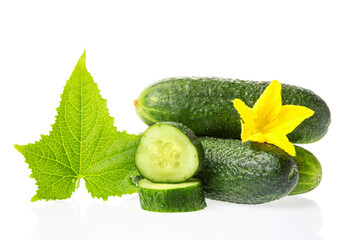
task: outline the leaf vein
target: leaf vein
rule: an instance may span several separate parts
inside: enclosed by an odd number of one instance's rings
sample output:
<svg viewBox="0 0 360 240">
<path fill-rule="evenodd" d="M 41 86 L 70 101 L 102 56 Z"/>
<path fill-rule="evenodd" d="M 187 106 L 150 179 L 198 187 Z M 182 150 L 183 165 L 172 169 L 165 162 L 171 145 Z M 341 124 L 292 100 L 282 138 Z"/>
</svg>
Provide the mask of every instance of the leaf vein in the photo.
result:
<svg viewBox="0 0 360 240">
<path fill-rule="evenodd" d="M 87 169 L 85 170 L 83 174 L 84 174 L 90 169 L 108 159 L 109 159 L 113 158 L 125 153 L 130 151 L 134 149 L 136 147 L 132 147 L 134 148 L 128 149 L 119 153 L 115 154 L 111 156 L 109 156 L 105 158 L 94 164 Z"/>
<path fill-rule="evenodd" d="M 58 163 L 72 170 L 73 170 L 71 167 L 63 163 L 62 163 L 59 161 L 55 159 L 50 158 L 36 153 L 32 151 L 30 151 L 28 152 L 39 157 L 47 159 Z"/>
</svg>

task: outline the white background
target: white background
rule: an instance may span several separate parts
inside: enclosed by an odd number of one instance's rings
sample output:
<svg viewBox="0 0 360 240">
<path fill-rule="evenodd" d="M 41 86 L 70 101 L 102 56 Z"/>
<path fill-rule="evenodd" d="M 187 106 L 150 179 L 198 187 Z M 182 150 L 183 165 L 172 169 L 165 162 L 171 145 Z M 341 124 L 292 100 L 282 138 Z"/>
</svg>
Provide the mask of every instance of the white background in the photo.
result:
<svg viewBox="0 0 360 240">
<path fill-rule="evenodd" d="M 0 0 L 0 141 L 1 164 L 0 169 L 0 239 L 227 239 L 303 239 L 307 240 L 360 239 L 359 226 L 360 205 L 359 190 L 360 168 L 359 145 L 359 115 L 360 39 L 359 32 L 360 18 L 358 1 L 320 1 L 316 0 L 288 1 L 195 1 L 156 1 L 57 1 L 8 1 Z M 159 79 L 176 76 L 214 76 L 256 80 L 277 80 L 311 89 L 323 98 L 331 108 L 332 122 L 328 134 L 319 142 L 304 146 L 318 157 L 323 166 L 323 179 L 319 187 L 312 192 L 299 196 L 289 197 L 267 204 L 252 206 L 226 203 L 207 200 L 208 206 L 205 210 L 191 213 L 171 214 L 152 213 L 141 210 L 137 195 L 111 198 L 107 202 L 90 198 L 83 181 L 80 187 L 69 200 L 31 203 L 30 199 L 36 193 L 36 187 L 22 155 L 13 148 L 13 144 L 26 144 L 39 139 L 41 134 L 48 134 L 54 119 L 62 90 L 84 48 L 87 52 L 87 66 L 98 85 L 119 130 L 126 130 L 131 133 L 140 133 L 147 127 L 139 120 L 134 110 L 133 101 L 146 86 Z"/>
</svg>

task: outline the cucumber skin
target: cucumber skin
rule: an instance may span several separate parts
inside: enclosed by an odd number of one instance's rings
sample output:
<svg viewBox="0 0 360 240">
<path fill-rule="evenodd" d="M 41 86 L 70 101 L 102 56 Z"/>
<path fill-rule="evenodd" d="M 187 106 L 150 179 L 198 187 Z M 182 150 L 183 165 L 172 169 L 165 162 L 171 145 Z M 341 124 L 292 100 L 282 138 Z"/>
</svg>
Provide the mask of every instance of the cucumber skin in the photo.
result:
<svg viewBox="0 0 360 240">
<path fill-rule="evenodd" d="M 190 178 L 197 173 L 202 166 L 202 164 L 204 157 L 204 151 L 203 147 L 201 143 L 196 136 L 193 131 L 186 126 L 181 123 L 175 122 L 159 122 L 157 123 L 153 124 L 157 126 L 164 125 L 169 125 L 174 127 L 180 130 L 183 134 L 187 136 L 190 141 L 196 149 L 197 150 L 199 165 L 198 169 L 191 175 L 189 175 L 189 179 Z M 137 165 L 136 158 L 136 153 L 141 140 L 141 137 L 140 137 L 137 143 L 137 147 L 135 151 L 135 165 L 137 169 L 143 178 L 145 178 L 152 182 L 156 183 L 155 179 L 150 179 L 152 178 L 148 176 L 144 176 L 139 169 Z M 147 132 L 145 131 L 141 136 L 144 136 L 144 134 Z M 187 181 L 186 180 L 188 179 L 184 179 L 184 180 L 179 182 Z M 163 182 L 157 182 L 160 183 L 165 183 Z M 174 183 L 176 182 L 172 182 L 170 183 Z"/>
<path fill-rule="evenodd" d="M 291 157 L 278 147 L 264 143 L 247 142 L 243 143 L 239 140 L 231 139 L 206 138 L 199 138 L 203 145 L 205 152 L 205 158 L 202 168 L 196 176 L 202 181 L 205 197 L 210 199 L 243 204 L 258 204 L 272 201 L 288 195 L 296 186 L 298 179 L 298 171 L 295 162 Z"/>
<path fill-rule="evenodd" d="M 163 190 L 159 190 L 143 188 L 138 187 L 138 191 L 140 199 L 141 208 L 148 211 L 159 212 L 185 212 L 202 210 L 207 206 L 205 200 L 204 193 L 201 186 L 201 181 L 199 184 L 192 186 L 184 188 Z"/>
<path fill-rule="evenodd" d="M 180 122 L 187 126 L 194 131 L 197 136 L 208 136 L 222 138 L 229 138 L 236 139 L 240 138 L 241 132 L 240 116 L 233 106 L 232 100 L 238 98 L 244 101 L 248 107 L 252 107 L 270 82 L 249 81 L 211 77 L 180 77 L 178 78 L 169 78 L 157 82 L 144 89 L 140 95 L 136 103 L 136 111 L 139 117 L 149 126 L 157 122 L 168 121 Z M 301 123 L 293 132 L 288 135 L 290 141 L 294 143 L 310 143 L 320 140 L 327 132 L 331 120 L 329 108 L 322 98 L 311 91 L 303 88 L 286 84 L 282 84 L 282 97 L 283 105 L 299 105 L 307 107 L 315 111 L 314 115 Z"/>
<path fill-rule="evenodd" d="M 302 147 L 295 146 L 296 152 L 296 156 L 293 158 L 296 163 L 299 173 L 299 179 L 297 185 L 289 195 L 295 195 L 305 193 L 310 191 L 317 187 L 320 183 L 322 176 L 322 170 L 321 165 L 318 159 L 310 152 L 305 149 L 301 148 Z"/>
</svg>

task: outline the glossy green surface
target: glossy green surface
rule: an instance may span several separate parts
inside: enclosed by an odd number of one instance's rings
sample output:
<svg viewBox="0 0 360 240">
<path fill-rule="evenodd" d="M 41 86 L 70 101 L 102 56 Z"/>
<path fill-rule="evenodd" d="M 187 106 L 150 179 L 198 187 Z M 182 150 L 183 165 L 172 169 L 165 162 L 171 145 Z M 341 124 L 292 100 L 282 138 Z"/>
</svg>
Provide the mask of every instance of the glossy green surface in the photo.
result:
<svg viewBox="0 0 360 240">
<path fill-rule="evenodd" d="M 296 152 L 296 156 L 293 158 L 296 163 L 299 173 L 299 179 L 297 184 L 293 191 L 288 195 L 293 195 L 305 193 L 310 191 L 317 187 L 320 183 L 322 176 L 322 170 L 321 165 L 317 158 L 310 152 L 300 147 L 295 146 Z"/>
<path fill-rule="evenodd" d="M 138 190 L 142 209 L 150 211 L 159 212 L 182 212 L 197 211 L 205 208 L 206 204 L 203 190 L 202 189 L 201 182 L 197 179 L 191 178 L 183 183 L 167 184 L 157 183 L 153 183 L 145 179 L 140 180 L 138 183 Z"/>
<path fill-rule="evenodd" d="M 200 78 L 192 77 L 184 77 L 182 78 L 169 78 L 155 83 L 143 90 L 136 102 L 136 111 L 139 117 L 148 125 L 152 125 L 158 122 L 167 121 L 181 122 L 193 130 L 197 136 L 207 136 L 223 138 L 240 138 L 241 131 L 240 116 L 233 106 L 232 102 L 236 97 L 242 100 L 251 108 L 270 82 L 250 81 L 209 77 Z M 291 133 L 288 136 L 291 142 L 296 143 L 311 143 L 319 140 L 327 133 L 330 122 L 330 111 L 324 100 L 311 91 L 300 87 L 282 84 L 282 97 L 283 105 L 299 105 L 307 107 L 315 111 L 314 115 L 303 122 Z"/>
<path fill-rule="evenodd" d="M 249 142 L 243 143 L 239 140 L 211 138 L 207 137 L 205 138 L 199 138 L 203 145 L 205 152 L 205 157 L 203 165 L 196 177 L 202 181 L 205 194 L 206 197 L 211 199 L 236 203 L 251 204 L 257 204 L 272 201 L 288 195 L 294 188 L 298 179 L 298 171 L 295 163 L 291 157 L 282 150 L 275 146 L 264 143 L 253 143 Z"/>
</svg>

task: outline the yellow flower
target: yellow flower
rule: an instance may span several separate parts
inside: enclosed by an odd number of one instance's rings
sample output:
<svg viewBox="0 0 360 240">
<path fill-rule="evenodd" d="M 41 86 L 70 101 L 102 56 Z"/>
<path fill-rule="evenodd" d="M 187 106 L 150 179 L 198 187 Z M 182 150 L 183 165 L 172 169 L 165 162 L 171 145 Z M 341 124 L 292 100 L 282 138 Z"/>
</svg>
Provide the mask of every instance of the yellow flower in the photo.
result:
<svg viewBox="0 0 360 240">
<path fill-rule="evenodd" d="M 249 108 L 244 102 L 239 99 L 232 100 L 235 107 L 241 116 L 241 138 L 243 142 L 248 141 L 260 142 L 261 143 L 266 142 L 277 146 L 292 156 L 296 156 L 295 148 L 289 140 L 286 135 L 292 132 L 300 123 L 314 114 L 314 111 L 303 106 L 289 105 L 282 105 L 281 92 L 281 85 L 277 80 L 273 80 L 269 85 L 254 105 L 253 108 Z"/>
</svg>

